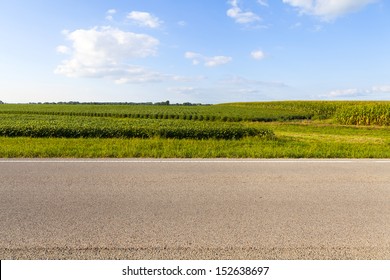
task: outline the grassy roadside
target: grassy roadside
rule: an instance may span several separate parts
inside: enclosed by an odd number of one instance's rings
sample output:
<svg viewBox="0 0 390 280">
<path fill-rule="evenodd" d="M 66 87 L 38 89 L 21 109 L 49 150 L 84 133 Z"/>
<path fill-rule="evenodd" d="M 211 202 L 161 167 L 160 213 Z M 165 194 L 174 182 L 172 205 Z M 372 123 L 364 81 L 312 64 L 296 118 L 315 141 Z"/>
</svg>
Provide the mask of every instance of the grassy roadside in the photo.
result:
<svg viewBox="0 0 390 280">
<path fill-rule="evenodd" d="M 203 140 L 183 139 L 164 139 L 156 137 L 149 139 L 129 139 L 115 138 L 111 139 L 89 138 L 38 138 L 18 137 L 14 138 L 0 137 L 0 157 L 5 158 L 21 157 L 54 158 L 128 158 L 132 157 L 155 158 L 390 158 L 390 129 L 386 127 L 363 127 L 332 125 L 321 122 L 311 122 L 304 121 L 292 123 L 270 123 L 264 124 L 248 123 L 247 126 L 259 126 L 271 129 L 275 132 L 276 139 L 262 139 L 258 137 L 249 137 L 239 140 L 225 140 L 207 139 Z"/>
</svg>

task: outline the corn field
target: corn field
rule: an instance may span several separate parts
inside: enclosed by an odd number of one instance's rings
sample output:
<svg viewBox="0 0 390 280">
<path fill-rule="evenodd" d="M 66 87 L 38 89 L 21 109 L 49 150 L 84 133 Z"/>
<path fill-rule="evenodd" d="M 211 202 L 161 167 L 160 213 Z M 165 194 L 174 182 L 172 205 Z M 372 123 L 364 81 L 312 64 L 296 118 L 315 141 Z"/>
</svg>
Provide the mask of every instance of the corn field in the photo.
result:
<svg viewBox="0 0 390 280">
<path fill-rule="evenodd" d="M 0 107 L 0 114 L 14 114 L 74 116 L 103 117 L 140 119 L 159 119 L 205 121 L 240 122 L 242 121 L 259 122 L 284 121 L 315 119 L 325 119 L 331 117 L 335 112 L 337 105 L 327 102 L 311 102 L 291 101 L 289 102 L 269 102 L 247 103 L 235 103 L 206 106 L 170 106 L 126 105 L 86 105 L 80 104 L 76 105 L 52 104 L 2 104 Z"/>
<path fill-rule="evenodd" d="M 335 117 L 336 121 L 341 124 L 350 125 L 369 125 L 390 126 L 390 104 L 374 104 L 372 105 L 366 105 L 348 106 L 340 109 L 336 112 Z"/>
</svg>

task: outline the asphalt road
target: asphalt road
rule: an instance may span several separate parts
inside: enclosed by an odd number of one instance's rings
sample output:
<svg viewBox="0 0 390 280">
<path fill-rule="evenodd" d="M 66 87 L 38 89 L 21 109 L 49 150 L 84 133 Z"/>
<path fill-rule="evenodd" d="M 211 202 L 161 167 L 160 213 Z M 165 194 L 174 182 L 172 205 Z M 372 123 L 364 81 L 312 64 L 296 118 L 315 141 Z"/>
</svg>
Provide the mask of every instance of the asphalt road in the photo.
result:
<svg viewBox="0 0 390 280">
<path fill-rule="evenodd" d="M 281 160 L 117 160 L 0 160 L 0 259 L 386 259 L 390 259 L 390 161 L 386 160 Z"/>
</svg>

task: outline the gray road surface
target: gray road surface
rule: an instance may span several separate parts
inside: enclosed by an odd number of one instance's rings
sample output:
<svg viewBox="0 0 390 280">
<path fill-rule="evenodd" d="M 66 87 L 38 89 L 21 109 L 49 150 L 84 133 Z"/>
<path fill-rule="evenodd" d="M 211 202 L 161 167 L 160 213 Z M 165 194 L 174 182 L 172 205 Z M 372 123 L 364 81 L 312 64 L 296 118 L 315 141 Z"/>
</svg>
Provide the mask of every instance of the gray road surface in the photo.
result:
<svg viewBox="0 0 390 280">
<path fill-rule="evenodd" d="M 390 161 L 370 160 L 244 160 L 77 160 L 0 160 L 0 259 L 385 259 L 390 260 Z"/>
</svg>

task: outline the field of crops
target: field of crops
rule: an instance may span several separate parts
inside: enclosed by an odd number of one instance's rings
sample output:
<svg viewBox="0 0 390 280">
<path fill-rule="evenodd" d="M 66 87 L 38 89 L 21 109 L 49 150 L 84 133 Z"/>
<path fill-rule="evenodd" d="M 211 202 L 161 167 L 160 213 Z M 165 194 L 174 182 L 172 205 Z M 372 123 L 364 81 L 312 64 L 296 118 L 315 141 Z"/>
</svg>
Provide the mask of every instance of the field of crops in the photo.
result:
<svg viewBox="0 0 390 280">
<path fill-rule="evenodd" d="M 352 125 L 368 125 L 390 126 L 390 104 L 361 104 L 363 105 L 350 106 L 342 108 L 336 111 L 335 117 L 336 121 L 341 124 Z"/>
<path fill-rule="evenodd" d="M 263 102 L 261 103 L 237 103 L 203 106 L 171 106 L 139 105 L 92 105 L 84 104 L 80 105 L 58 104 L 4 104 L 0 106 L 0 113 L 19 114 L 34 114 L 57 115 L 84 116 L 105 117 L 126 118 L 149 119 L 161 119 L 213 121 L 240 122 L 238 121 L 277 121 L 296 120 L 318 118 L 327 118 L 333 115 L 337 106 L 336 104 L 321 102 Z"/>
<path fill-rule="evenodd" d="M 121 118 L 144 119 L 159 119 L 182 120 L 239 122 L 241 121 L 260 122 L 300 120 L 334 119 L 343 124 L 370 125 L 368 124 L 388 125 L 390 112 L 390 102 L 338 101 L 340 102 L 330 101 L 286 101 L 282 102 L 266 102 L 232 103 L 216 105 L 202 106 L 177 106 L 173 105 L 167 106 L 145 105 L 99 105 L 79 104 L 75 105 L 65 104 L 0 104 L 0 114 L 58 115 L 65 116 L 106 117 Z M 374 121 L 367 121 L 367 116 L 370 120 Z"/>
<path fill-rule="evenodd" d="M 150 138 L 155 137 L 185 139 L 239 139 L 249 136 L 272 137 L 272 131 L 256 127 L 251 127 L 244 124 L 250 122 L 292 121 L 303 120 L 319 120 L 330 119 L 341 124 L 354 125 L 380 125 L 385 126 L 390 124 L 390 102 L 351 102 L 290 101 L 282 102 L 234 103 L 217 105 L 199 106 L 115 105 L 65 104 L 0 104 L 0 136 L 15 137 L 19 136 L 36 137 L 94 138 Z"/>
<path fill-rule="evenodd" d="M 0 129 L 0 136 L 15 137 L 42 137 L 75 138 L 150 138 L 154 137 L 184 139 L 240 139 L 247 136 L 268 137 L 272 137 L 273 134 L 271 130 L 251 127 L 247 127 L 237 123 L 193 122 L 178 120 L 134 119 L 102 117 L 69 116 L 55 115 L 21 114 L 4 114 L 1 116 Z"/>
<path fill-rule="evenodd" d="M 289 101 L 283 102 L 232 103 L 227 104 L 200 106 L 159 105 L 67 104 L 0 104 L 0 157 L 236 157 L 274 157 L 300 157 L 329 158 L 339 157 L 368 158 L 390 158 L 390 102 L 359 102 Z"/>
</svg>

